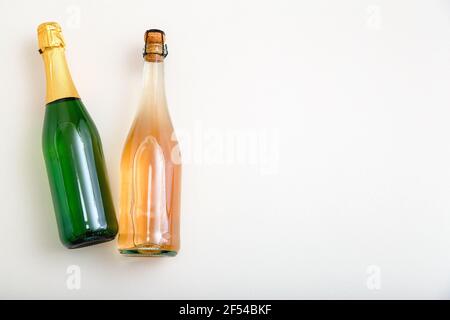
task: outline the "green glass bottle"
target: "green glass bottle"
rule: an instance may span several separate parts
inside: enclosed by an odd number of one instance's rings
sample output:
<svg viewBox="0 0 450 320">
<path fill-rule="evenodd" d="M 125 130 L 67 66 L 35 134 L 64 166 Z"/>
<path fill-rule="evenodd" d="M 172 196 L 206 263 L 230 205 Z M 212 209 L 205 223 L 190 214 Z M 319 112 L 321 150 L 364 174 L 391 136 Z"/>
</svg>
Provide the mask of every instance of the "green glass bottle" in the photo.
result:
<svg viewBox="0 0 450 320">
<path fill-rule="evenodd" d="M 46 107 L 43 131 L 43 150 L 61 242 L 68 248 L 77 248 L 113 240 L 117 234 L 118 226 L 108 181 L 101 141 L 94 123 L 90 117 L 81 101 L 74 85 L 66 62 L 64 50 L 65 46 L 60 27 L 57 23 L 43 23 L 38 27 L 39 51 L 43 58 L 46 72 L 47 86 Z"/>
</svg>

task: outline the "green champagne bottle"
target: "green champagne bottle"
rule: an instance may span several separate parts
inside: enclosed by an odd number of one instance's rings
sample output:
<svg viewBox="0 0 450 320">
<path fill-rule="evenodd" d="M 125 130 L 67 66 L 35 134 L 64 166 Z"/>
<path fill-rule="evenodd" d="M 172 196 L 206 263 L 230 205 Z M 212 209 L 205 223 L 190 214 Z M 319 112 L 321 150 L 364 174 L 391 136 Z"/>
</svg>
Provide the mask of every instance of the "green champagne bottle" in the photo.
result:
<svg viewBox="0 0 450 320">
<path fill-rule="evenodd" d="M 39 50 L 43 58 L 46 72 L 47 87 L 45 119 L 43 130 L 43 152 L 61 241 L 68 248 L 78 248 L 112 240 L 117 234 L 118 226 L 108 181 L 101 141 L 95 125 L 84 106 L 73 83 L 67 64 L 64 51 L 65 46 L 60 27 L 56 22 L 41 24 L 38 28 Z"/>
</svg>

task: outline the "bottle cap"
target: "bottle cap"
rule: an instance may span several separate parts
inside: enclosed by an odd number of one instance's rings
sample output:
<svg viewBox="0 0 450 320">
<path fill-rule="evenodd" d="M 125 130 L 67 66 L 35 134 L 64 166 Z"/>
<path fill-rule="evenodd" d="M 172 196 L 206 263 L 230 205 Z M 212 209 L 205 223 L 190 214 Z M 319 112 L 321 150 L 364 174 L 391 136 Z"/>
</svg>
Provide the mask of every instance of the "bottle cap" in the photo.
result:
<svg viewBox="0 0 450 320">
<path fill-rule="evenodd" d="M 150 29 L 145 32 L 144 38 L 145 42 L 145 46 L 143 52 L 144 59 L 148 61 L 162 61 L 166 57 L 168 53 L 167 46 L 165 43 L 165 33 L 158 29 Z"/>
<path fill-rule="evenodd" d="M 38 35 L 39 53 L 43 53 L 46 49 L 55 47 L 59 47 L 64 48 L 65 44 L 64 39 L 61 32 L 61 28 L 59 24 L 55 22 L 47 22 L 39 25 L 37 31 Z"/>
</svg>

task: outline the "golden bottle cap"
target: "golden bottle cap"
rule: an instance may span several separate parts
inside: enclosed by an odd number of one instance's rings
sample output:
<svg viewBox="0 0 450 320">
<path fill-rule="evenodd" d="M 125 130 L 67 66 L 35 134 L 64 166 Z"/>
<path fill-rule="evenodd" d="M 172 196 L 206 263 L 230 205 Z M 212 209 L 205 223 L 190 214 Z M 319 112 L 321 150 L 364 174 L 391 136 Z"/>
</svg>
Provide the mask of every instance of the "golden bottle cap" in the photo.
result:
<svg viewBox="0 0 450 320">
<path fill-rule="evenodd" d="M 46 49 L 55 47 L 59 47 L 64 48 L 65 44 L 64 39 L 61 32 L 61 28 L 59 24 L 55 22 L 47 22 L 39 25 L 37 30 L 38 36 L 39 52 L 42 54 Z"/>
<path fill-rule="evenodd" d="M 165 43 L 165 34 L 162 30 L 156 29 L 151 29 L 146 31 L 144 37 L 145 45 L 143 55 L 145 60 L 150 61 L 161 61 L 168 55 L 167 46 Z"/>
</svg>

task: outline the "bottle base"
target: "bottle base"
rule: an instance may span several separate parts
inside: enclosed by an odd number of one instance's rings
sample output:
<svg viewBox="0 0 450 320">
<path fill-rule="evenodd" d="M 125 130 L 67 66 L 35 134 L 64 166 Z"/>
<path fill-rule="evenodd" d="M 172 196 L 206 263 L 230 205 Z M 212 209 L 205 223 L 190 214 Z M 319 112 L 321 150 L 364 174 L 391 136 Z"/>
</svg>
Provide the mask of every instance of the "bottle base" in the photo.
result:
<svg viewBox="0 0 450 320">
<path fill-rule="evenodd" d="M 119 252 L 123 255 L 127 256 L 142 257 L 173 257 L 177 255 L 177 251 L 173 250 L 170 250 L 154 246 L 139 246 L 135 247 L 126 249 L 119 249 Z"/>
<path fill-rule="evenodd" d="M 115 239 L 115 235 L 108 235 L 110 236 L 102 235 L 94 235 L 96 234 L 88 236 L 83 236 L 76 239 L 65 245 L 68 249 L 74 249 L 81 248 L 98 244 L 111 241 Z"/>
</svg>

